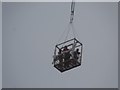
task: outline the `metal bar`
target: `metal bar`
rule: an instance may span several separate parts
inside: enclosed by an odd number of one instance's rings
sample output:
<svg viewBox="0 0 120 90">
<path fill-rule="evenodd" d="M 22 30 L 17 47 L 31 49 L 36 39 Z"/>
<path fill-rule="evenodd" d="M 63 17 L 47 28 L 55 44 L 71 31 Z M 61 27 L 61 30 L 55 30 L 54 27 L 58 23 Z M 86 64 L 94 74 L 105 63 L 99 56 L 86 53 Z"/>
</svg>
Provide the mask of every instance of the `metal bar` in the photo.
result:
<svg viewBox="0 0 120 90">
<path fill-rule="evenodd" d="M 75 40 L 82 45 L 81 41 L 80 43 L 75 37 L 74 40 Z"/>
<path fill-rule="evenodd" d="M 70 45 L 66 45 L 69 46 L 74 45 L 72 44 L 68 44 Z M 61 47 L 62 50 L 64 47 Z"/>
<path fill-rule="evenodd" d="M 80 47 L 82 45 L 78 45 L 74 48 Z M 71 44 L 67 46 L 73 45 L 74 44 Z M 65 47 L 60 48 L 63 49 Z"/>
<path fill-rule="evenodd" d="M 57 47 L 60 51 L 60 49 L 56 44 L 56 49 Z"/>
<path fill-rule="evenodd" d="M 83 44 L 81 47 L 81 53 L 80 64 L 82 62 L 82 58 L 83 48 Z"/>
<path fill-rule="evenodd" d="M 59 46 L 60 45 L 68 42 L 73 40 L 75 39 L 71 39 L 69 40 L 64 42 L 56 45 L 57 46 Z"/>
<path fill-rule="evenodd" d="M 78 47 L 82 45 L 80 45 L 75 46 Z"/>
<path fill-rule="evenodd" d="M 56 55 L 56 48 L 55 46 L 54 55 Z"/>
</svg>

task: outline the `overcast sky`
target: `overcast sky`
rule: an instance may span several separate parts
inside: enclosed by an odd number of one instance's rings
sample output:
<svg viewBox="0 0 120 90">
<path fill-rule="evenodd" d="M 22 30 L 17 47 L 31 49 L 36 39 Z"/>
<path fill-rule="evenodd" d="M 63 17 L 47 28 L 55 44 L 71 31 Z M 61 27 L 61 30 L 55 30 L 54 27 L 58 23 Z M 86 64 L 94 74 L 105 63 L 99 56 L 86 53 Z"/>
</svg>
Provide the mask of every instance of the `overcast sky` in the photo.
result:
<svg viewBox="0 0 120 90">
<path fill-rule="evenodd" d="M 117 2 L 115 3 L 76 3 L 75 11 L 74 24 L 75 29 L 77 33 L 77 38 L 83 45 L 83 51 L 82 66 L 73 69 L 63 73 L 61 73 L 56 69 L 54 68 L 52 64 L 54 48 L 59 38 L 66 28 L 67 31 L 70 13 L 70 3 L 54 3 L 50 2 L 44 3 L 38 2 L 40 3 L 14 3 L 4 2 L 2 7 L 3 27 L 2 36 L 3 34 L 3 59 L 2 63 L 3 68 L 2 73 L 2 84 L 3 88 L 41 88 L 45 87 L 47 88 L 60 87 L 64 88 L 68 87 L 69 88 L 73 87 L 84 88 L 118 88 L 118 9 Z"/>
</svg>

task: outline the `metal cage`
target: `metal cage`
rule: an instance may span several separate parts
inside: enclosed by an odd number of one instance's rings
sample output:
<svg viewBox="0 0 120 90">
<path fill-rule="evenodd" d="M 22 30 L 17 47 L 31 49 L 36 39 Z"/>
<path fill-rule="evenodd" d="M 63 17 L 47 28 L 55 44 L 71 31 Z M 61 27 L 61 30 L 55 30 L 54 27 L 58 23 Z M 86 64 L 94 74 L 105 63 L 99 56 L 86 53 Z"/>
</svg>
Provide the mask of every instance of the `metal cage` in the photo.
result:
<svg viewBox="0 0 120 90">
<path fill-rule="evenodd" d="M 59 70 L 61 72 L 63 72 L 79 66 L 81 65 L 82 57 L 82 51 L 83 47 L 82 43 L 80 43 L 76 38 L 72 38 L 74 39 L 71 39 L 56 45 L 55 47 L 54 56 L 53 63 L 55 68 Z M 65 57 L 65 54 L 66 52 L 70 54 L 70 57 L 67 59 L 63 58 Z M 74 54 L 78 48 L 79 50 L 79 54 L 78 54 L 76 59 Z M 68 49 L 68 51 L 64 52 L 63 50 L 66 45 Z M 63 52 L 59 55 L 58 54 L 59 51 L 61 51 Z M 61 59 L 57 57 L 60 57 L 61 54 L 62 56 L 62 58 Z M 75 44 L 74 49 L 72 49 L 74 44 Z"/>
</svg>

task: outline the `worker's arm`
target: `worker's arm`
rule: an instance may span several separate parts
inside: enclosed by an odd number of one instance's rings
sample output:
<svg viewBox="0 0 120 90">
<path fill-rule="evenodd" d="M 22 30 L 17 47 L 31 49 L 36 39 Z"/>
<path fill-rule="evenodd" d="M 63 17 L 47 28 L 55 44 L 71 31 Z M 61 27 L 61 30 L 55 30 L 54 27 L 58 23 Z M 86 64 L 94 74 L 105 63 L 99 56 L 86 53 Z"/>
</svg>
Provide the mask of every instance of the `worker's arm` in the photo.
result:
<svg viewBox="0 0 120 90">
<path fill-rule="evenodd" d="M 69 50 L 74 51 L 77 43 L 75 41 L 74 44 L 73 44 L 71 49 Z"/>
</svg>

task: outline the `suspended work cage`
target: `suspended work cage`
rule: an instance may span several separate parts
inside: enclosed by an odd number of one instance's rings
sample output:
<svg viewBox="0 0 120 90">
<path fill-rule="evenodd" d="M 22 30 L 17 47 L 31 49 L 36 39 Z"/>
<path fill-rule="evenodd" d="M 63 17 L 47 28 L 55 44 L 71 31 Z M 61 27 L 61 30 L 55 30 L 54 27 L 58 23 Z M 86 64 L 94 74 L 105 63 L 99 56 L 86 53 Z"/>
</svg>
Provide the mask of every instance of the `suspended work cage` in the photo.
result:
<svg viewBox="0 0 120 90">
<path fill-rule="evenodd" d="M 75 34 L 74 37 L 71 39 L 66 40 L 67 38 L 67 36 L 64 42 L 58 43 L 60 44 L 55 45 L 55 48 L 53 58 L 53 63 L 52 63 L 56 69 L 60 71 L 61 72 L 63 72 L 79 66 L 81 65 L 82 60 L 82 56 L 83 44 L 76 39 Z M 69 23 L 70 26 L 73 27 L 73 22 L 74 12 L 75 2 L 72 1 L 71 6 L 70 22 Z M 73 28 L 72 29 L 73 31 Z M 74 31 L 73 32 L 74 34 Z"/>
</svg>

